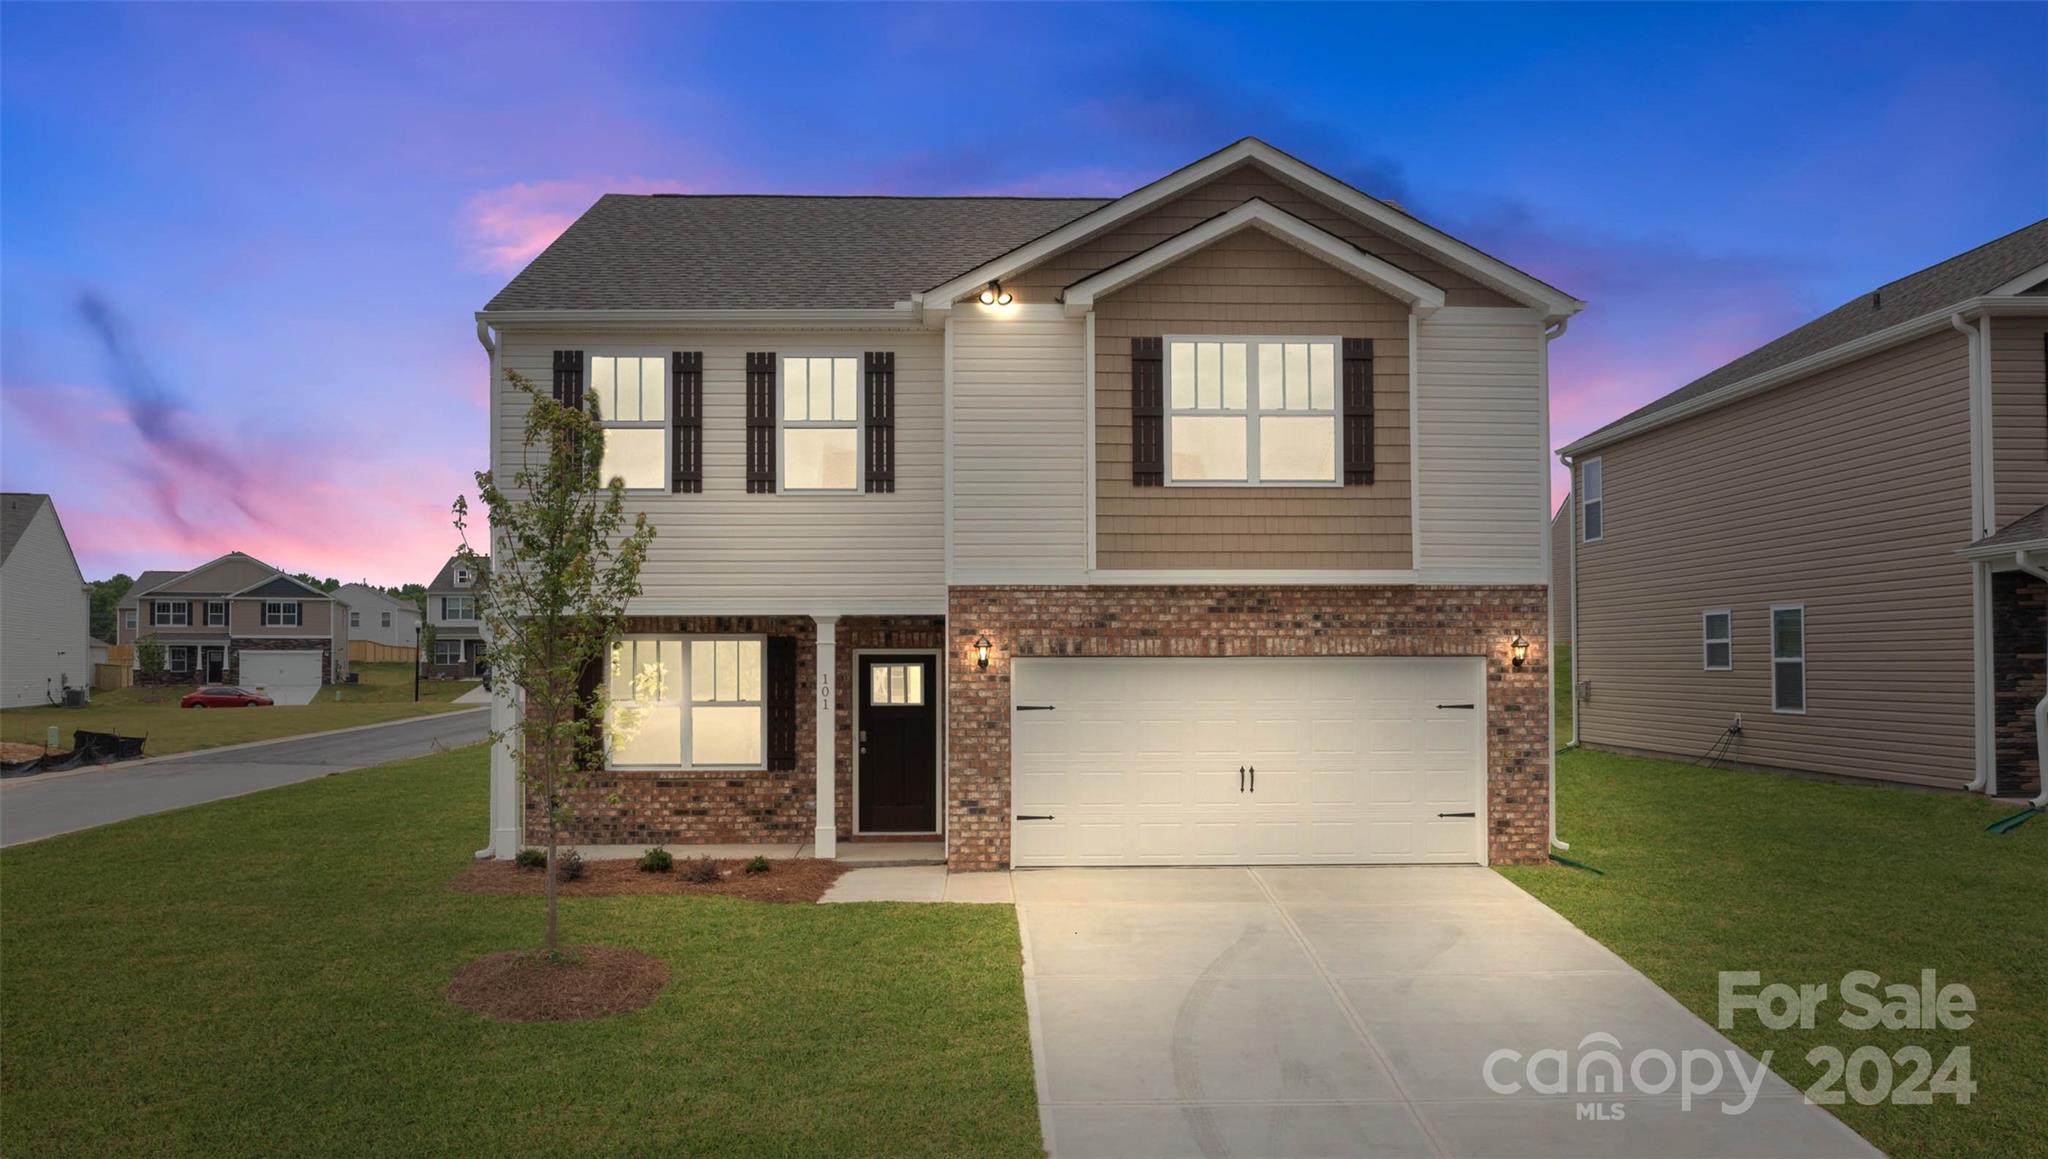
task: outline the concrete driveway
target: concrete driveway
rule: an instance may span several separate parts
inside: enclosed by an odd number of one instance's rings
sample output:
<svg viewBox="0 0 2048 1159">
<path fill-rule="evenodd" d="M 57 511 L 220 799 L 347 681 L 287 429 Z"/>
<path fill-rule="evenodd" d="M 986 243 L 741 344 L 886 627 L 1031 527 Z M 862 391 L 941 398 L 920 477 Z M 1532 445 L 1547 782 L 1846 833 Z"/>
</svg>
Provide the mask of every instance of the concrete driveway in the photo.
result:
<svg viewBox="0 0 2048 1159">
<path fill-rule="evenodd" d="M 1025 948 L 1025 978 L 1046 1143 L 1054 1156 L 1385 1155 L 1389 1156 L 1870 1156 L 1876 1150 L 1773 1075 L 1756 1076 L 1756 1063 L 1611 953 L 1497 874 L 1480 868 L 1301 868 L 1022 870 L 1013 875 Z M 1713 1052 L 1723 1076 L 1717 1083 L 1700 1057 L 1691 1109 L 1683 1109 L 1678 1086 L 1664 1093 L 1545 1094 L 1533 1090 L 1527 1061 L 1540 1050 L 1564 1051 L 1573 1075 L 1583 1054 L 1604 1046 L 1627 1064 L 1647 1050 Z M 1501 1049 L 1520 1053 L 1493 1066 L 1502 1094 L 1487 1084 L 1487 1058 Z M 1758 1095 L 1739 1115 L 1720 1110 L 1745 1100 L 1738 1063 Z M 1593 1033 L 1611 1034 L 1619 1045 L 1581 1043 Z M 1643 1079 L 1655 1087 L 1664 1073 L 1650 1062 Z M 1607 1107 L 1600 1120 L 1580 1105 Z"/>
</svg>

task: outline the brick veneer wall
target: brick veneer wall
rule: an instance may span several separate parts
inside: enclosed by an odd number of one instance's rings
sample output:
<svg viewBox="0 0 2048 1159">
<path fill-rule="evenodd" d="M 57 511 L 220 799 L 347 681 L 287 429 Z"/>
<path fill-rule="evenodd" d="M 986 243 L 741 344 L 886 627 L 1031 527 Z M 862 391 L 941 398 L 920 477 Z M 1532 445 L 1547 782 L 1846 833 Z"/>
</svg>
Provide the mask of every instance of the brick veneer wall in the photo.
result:
<svg viewBox="0 0 2048 1159">
<path fill-rule="evenodd" d="M 1998 791 L 2004 795 L 2039 794 L 2041 778 L 2034 714 L 2035 707 L 2048 691 L 2048 676 L 2044 676 L 2044 665 L 2048 665 L 2048 582 L 2021 572 L 2000 572 L 1993 576 L 1993 631 L 1994 723 Z"/>
<path fill-rule="evenodd" d="M 1546 588 L 1539 586 L 1394 586 L 1245 588 L 1216 586 L 1053 587 L 952 587 L 950 594 L 948 860 L 953 869 L 999 869 L 1009 864 L 1011 663 L 1020 656 L 1157 657 L 1480 656 L 1485 658 L 1489 849 L 1493 863 L 1539 863 L 1547 857 L 1548 669 Z M 1532 644 L 1527 664 L 1513 671 L 1507 647 L 1517 631 Z M 975 667 L 972 643 L 984 631 L 994 645 L 988 670 Z"/>
</svg>

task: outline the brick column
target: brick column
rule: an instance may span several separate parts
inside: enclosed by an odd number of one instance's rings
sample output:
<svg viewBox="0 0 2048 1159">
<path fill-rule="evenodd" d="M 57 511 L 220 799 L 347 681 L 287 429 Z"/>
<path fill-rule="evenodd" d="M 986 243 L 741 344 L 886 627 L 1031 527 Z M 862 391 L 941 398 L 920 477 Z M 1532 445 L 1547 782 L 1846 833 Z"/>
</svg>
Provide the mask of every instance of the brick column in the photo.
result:
<svg viewBox="0 0 2048 1159">
<path fill-rule="evenodd" d="M 834 816 L 836 759 L 834 718 L 837 616 L 816 616 L 816 671 L 817 676 L 816 725 L 814 732 L 816 779 L 814 840 L 816 857 L 828 859 L 836 858 L 836 825 Z"/>
</svg>

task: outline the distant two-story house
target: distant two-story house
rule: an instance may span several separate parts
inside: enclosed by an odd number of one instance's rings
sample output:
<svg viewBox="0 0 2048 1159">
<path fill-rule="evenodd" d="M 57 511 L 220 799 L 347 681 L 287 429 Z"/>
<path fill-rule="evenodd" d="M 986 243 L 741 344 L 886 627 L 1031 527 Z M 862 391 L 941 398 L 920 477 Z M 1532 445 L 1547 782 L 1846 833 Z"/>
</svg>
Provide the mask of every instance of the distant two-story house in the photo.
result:
<svg viewBox="0 0 2048 1159">
<path fill-rule="evenodd" d="M 1574 474 L 1574 551 L 1562 600 L 1576 597 L 1577 738 L 1589 745 L 1691 757 L 1712 751 L 1732 763 L 1869 780 L 2033 796 L 2042 792 L 2036 712 L 2048 687 L 2048 388 L 2048 219 L 1875 289 L 1561 449 Z"/>
<path fill-rule="evenodd" d="M 432 651 L 425 659 L 427 675 L 436 679 L 469 679 L 479 675 L 485 652 L 478 603 L 487 577 L 459 557 L 451 557 L 426 587 L 427 622 L 433 629 Z"/>
<path fill-rule="evenodd" d="M 394 647 L 412 648 L 416 645 L 421 621 L 418 607 L 409 600 L 398 599 L 381 590 L 362 583 L 350 583 L 337 588 L 333 595 L 346 606 L 347 624 L 351 640 L 363 640 Z"/>
<path fill-rule="evenodd" d="M 264 690 L 281 704 L 307 703 L 323 683 L 338 683 L 346 679 L 348 631 L 344 607 L 328 594 L 243 553 L 232 552 L 186 572 L 145 571 L 119 606 L 116 644 L 129 647 L 150 636 L 163 645 L 166 678 L 177 683 L 225 683 Z M 131 662 L 139 673 L 142 658 L 136 653 Z"/>
<path fill-rule="evenodd" d="M 67 688 L 88 689 L 92 675 L 89 594 L 52 498 L 48 494 L 0 492 L 0 707 L 37 706 L 62 703 Z"/>
<path fill-rule="evenodd" d="M 577 806 L 574 842 L 785 842 L 833 857 L 841 840 L 940 838 L 952 866 L 1541 861 L 1549 845 L 1547 346 L 1582 302 L 1295 158 L 1248 138 L 1119 198 L 604 196 L 476 316 L 492 364 L 492 466 L 504 475 L 520 462 L 526 402 L 513 373 L 576 405 L 594 396 L 606 428 L 606 468 L 658 530 L 624 634 L 592 676 L 609 689 L 608 751 Z M 502 746 L 493 757 L 491 853 L 504 858 L 538 833 Z"/>
</svg>

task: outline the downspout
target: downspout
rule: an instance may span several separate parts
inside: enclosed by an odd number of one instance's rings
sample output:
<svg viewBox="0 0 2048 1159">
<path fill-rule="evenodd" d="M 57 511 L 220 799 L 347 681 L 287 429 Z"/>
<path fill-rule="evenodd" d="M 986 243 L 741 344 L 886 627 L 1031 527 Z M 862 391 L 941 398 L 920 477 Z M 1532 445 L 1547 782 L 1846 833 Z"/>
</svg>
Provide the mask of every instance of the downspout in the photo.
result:
<svg viewBox="0 0 2048 1159">
<path fill-rule="evenodd" d="M 2034 713 L 2036 727 L 2037 759 L 2041 777 L 2040 790 L 2030 803 L 2031 808 L 2038 811 L 2048 807 L 2048 697 L 2044 697 L 2036 706 Z M 2038 578 L 2048 582 L 2048 569 L 2031 559 L 2029 550 L 2019 550 L 2014 558 L 2021 569 Z"/>
<path fill-rule="evenodd" d="M 492 467 L 495 468 L 497 397 L 497 363 L 498 347 L 492 336 L 488 323 L 479 317 L 476 322 L 476 336 L 487 354 L 490 396 L 488 411 L 491 421 L 490 440 Z M 495 802 L 487 799 L 487 825 L 490 836 L 486 846 L 473 853 L 473 860 L 484 860 L 496 856 L 497 835 L 495 828 L 496 815 Z M 494 691 L 491 713 L 493 727 L 497 722 L 496 701 L 500 695 Z M 488 780 L 490 796 L 495 796 L 498 790 L 497 778 L 493 776 Z M 499 746 L 494 740 L 490 748 L 494 759 Z M 502 688 L 503 680 L 492 682 Z M 417 654 L 415 660 L 416 667 L 421 659 Z"/>
<path fill-rule="evenodd" d="M 1548 666 L 1548 698 L 1545 706 L 1548 742 L 1548 840 L 1551 848 L 1569 851 L 1570 846 L 1559 838 L 1557 826 L 1557 751 L 1555 730 L 1556 634 L 1557 619 L 1556 614 L 1557 594 L 1551 590 L 1549 597 L 1551 612 L 1547 645 L 1551 651 Z M 1544 331 L 1544 392 L 1543 443 L 1549 445 L 1548 385 L 1548 345 L 1564 334 L 1569 325 L 1569 318 L 1560 318 Z M 1568 594 L 1572 609 L 1575 673 L 1578 658 L 1576 644 L 1575 568 L 1577 535 L 1575 521 L 1571 521 L 1570 551 L 1573 568 L 1572 592 Z M 1543 534 L 1545 543 L 1543 554 L 1547 582 L 1550 571 L 1549 522 L 1546 518 Z M 1573 682 L 1573 746 L 1577 744 L 1576 678 Z M 1550 493 L 1548 469 L 1545 474 L 1546 509 Z"/>
<path fill-rule="evenodd" d="M 1973 570 L 1972 672 L 1973 676 L 1973 739 L 1975 772 L 1965 791 L 1993 793 L 1992 770 L 1995 760 L 1988 727 L 1990 682 L 1987 676 L 1989 625 L 1988 589 L 1985 564 L 1976 564 Z M 1981 442 L 1986 428 L 1980 421 L 1978 381 L 1982 362 L 1981 333 L 1958 313 L 1950 315 L 1951 326 L 1966 337 L 1968 354 L 1967 376 L 1970 432 L 1971 539 L 1987 536 Z"/>
</svg>

